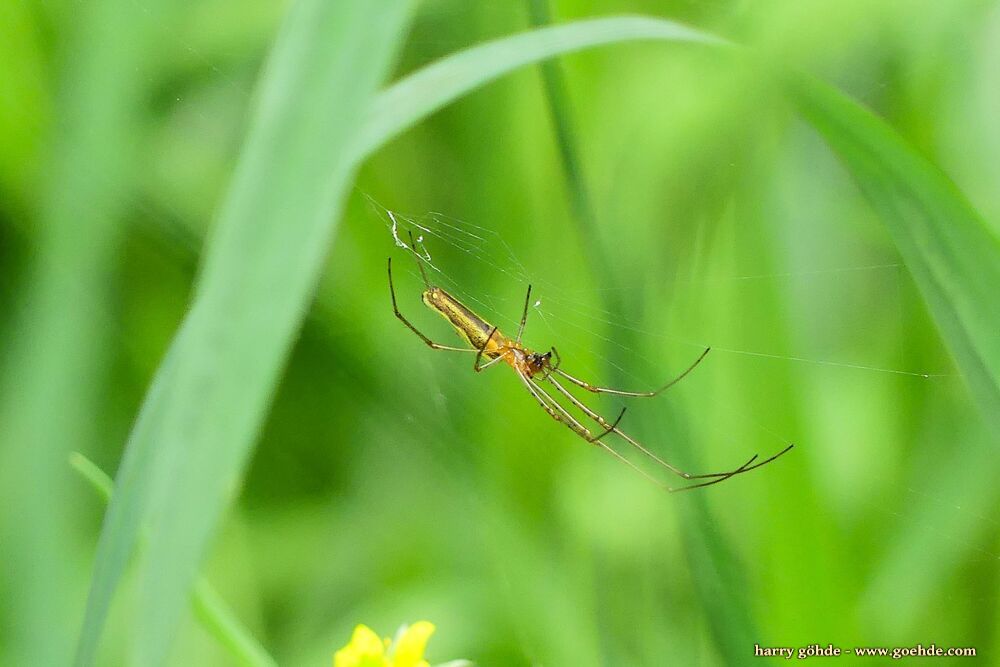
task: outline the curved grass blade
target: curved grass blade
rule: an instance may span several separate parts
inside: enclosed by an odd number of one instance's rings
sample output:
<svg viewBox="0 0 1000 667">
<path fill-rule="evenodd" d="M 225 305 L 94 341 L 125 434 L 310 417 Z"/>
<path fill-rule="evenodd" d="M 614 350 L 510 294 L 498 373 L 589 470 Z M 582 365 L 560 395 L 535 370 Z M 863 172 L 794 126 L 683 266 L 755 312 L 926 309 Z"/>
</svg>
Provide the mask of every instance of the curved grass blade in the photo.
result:
<svg viewBox="0 0 1000 667">
<path fill-rule="evenodd" d="M 597 219 L 577 148 L 576 133 L 566 81 L 559 62 L 553 58 L 540 63 L 540 72 L 553 132 L 569 194 L 574 220 L 580 228 L 580 236 L 584 241 L 584 247 L 590 261 L 595 267 L 595 272 L 608 280 L 614 281 L 615 275 L 605 254 L 598 245 L 588 242 L 596 238 Z M 536 29 L 548 27 L 552 22 L 547 0 L 527 0 L 528 11 L 532 24 Z M 606 301 L 618 293 L 612 283 L 603 295 Z M 617 303 L 608 309 L 614 313 L 624 312 Z"/>
<path fill-rule="evenodd" d="M 97 562 L 75 664 L 91 665 L 110 602 L 138 536 L 140 524 L 149 521 L 149 550 L 139 575 L 140 595 L 132 663 L 146 665 L 162 664 L 184 610 L 205 549 L 249 455 L 284 362 L 312 296 L 357 160 L 346 149 L 359 129 L 376 88 L 387 73 L 409 16 L 409 0 L 350 1 L 300 0 L 292 5 L 265 69 L 248 138 L 206 254 L 193 305 L 156 376 L 129 441 L 98 546 Z"/>
<path fill-rule="evenodd" d="M 720 531 L 703 496 L 689 498 L 682 512 L 685 550 L 696 590 L 718 650 L 727 662 L 735 664 L 743 659 L 746 649 L 758 634 L 747 596 L 737 593 L 747 589 L 745 571 L 732 546 Z M 580 243 L 586 253 L 593 272 L 606 285 L 601 294 L 606 312 L 622 315 L 625 311 L 617 284 L 617 273 L 599 239 L 597 229 L 600 223 L 594 210 L 579 154 L 567 86 L 558 60 L 550 59 L 540 64 L 543 86 L 558 150 Z M 548 0 L 527 0 L 530 20 L 536 28 L 551 25 Z M 627 328 L 617 332 L 620 345 L 637 349 L 636 332 Z M 620 385 L 626 383 L 617 364 L 610 362 L 605 370 L 612 382 Z M 615 349 L 609 345 L 604 354 L 611 360 L 615 357 Z M 720 591 L 730 591 L 727 595 L 720 595 Z"/>
<path fill-rule="evenodd" d="M 358 155 L 366 156 L 428 115 L 474 90 L 518 68 L 534 64 L 555 56 L 598 46 L 630 41 L 651 40 L 697 43 L 721 46 L 729 43 L 723 39 L 671 21 L 638 16 L 625 16 L 586 20 L 533 30 L 483 43 L 445 57 L 398 81 L 380 93 L 375 100 L 367 121 L 353 148 Z"/>
<path fill-rule="evenodd" d="M 842 160 L 866 198 L 885 223 L 958 364 L 986 420 L 1000 434 L 1000 241 L 953 183 L 940 170 L 921 156 L 887 123 L 835 89 L 814 79 L 797 77 L 791 87 L 801 111 Z"/>
<path fill-rule="evenodd" d="M 236 614 L 225 602 L 207 580 L 202 578 L 198 582 L 192 595 L 191 604 L 199 620 L 208 632 L 223 646 L 228 650 L 237 663 L 246 667 L 275 667 L 276 663 L 250 632 L 239 620 Z M 78 452 L 71 452 L 68 462 L 91 486 L 107 505 L 113 496 L 114 482 L 106 473 L 90 460 Z"/>
</svg>

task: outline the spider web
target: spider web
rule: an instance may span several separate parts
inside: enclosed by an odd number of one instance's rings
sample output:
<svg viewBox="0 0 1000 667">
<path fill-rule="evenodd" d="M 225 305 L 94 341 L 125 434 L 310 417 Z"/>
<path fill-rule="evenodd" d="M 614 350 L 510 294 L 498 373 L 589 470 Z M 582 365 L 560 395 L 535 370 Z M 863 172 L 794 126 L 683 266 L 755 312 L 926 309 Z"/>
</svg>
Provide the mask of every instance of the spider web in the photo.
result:
<svg viewBox="0 0 1000 667">
<path fill-rule="evenodd" d="M 942 401 L 955 392 L 961 378 L 954 369 L 897 367 L 888 362 L 832 354 L 817 355 L 813 349 L 789 354 L 765 348 L 744 348 L 716 331 L 699 331 L 697 325 L 664 328 L 608 311 L 602 302 L 602 293 L 610 288 L 568 285 L 519 257 L 525 252 L 498 232 L 440 212 L 410 214 L 387 208 L 369 194 L 362 192 L 372 218 L 383 226 L 386 243 L 408 249 L 412 233 L 416 252 L 422 257 L 431 283 L 441 286 L 507 334 L 516 331 L 528 284 L 533 286 L 524 341 L 543 350 L 555 342 L 570 373 L 602 385 L 610 368 L 630 384 L 625 389 L 646 390 L 655 388 L 684 368 L 706 347 L 712 347 L 710 358 L 725 358 L 729 366 L 787 365 L 819 385 L 839 375 L 850 374 L 855 384 L 920 383 Z M 895 297 L 879 307 L 903 319 L 904 300 L 917 297 L 901 263 L 888 261 L 862 265 L 834 266 L 803 271 L 751 272 L 693 280 L 675 280 L 665 286 L 663 300 L 672 298 L 668 292 L 692 292 L 711 284 L 727 284 L 754 293 L 754 287 L 829 291 L 831 283 L 838 294 L 852 294 L 860 284 L 877 280 L 884 285 L 881 292 Z M 901 507 L 916 502 L 929 511 L 955 512 L 964 509 L 953 495 L 919 488 L 909 481 L 883 480 L 873 508 L 891 525 L 909 514 Z M 737 423 L 771 443 L 775 452 L 791 441 L 806 446 L 816 444 L 779 424 L 773 413 L 748 412 L 748 408 L 730 404 L 724 408 Z M 985 561 L 1000 561 L 1000 554 L 970 538 L 970 531 L 943 521 L 940 525 L 919 524 L 915 532 L 931 530 L 937 537 L 959 543 Z M 996 522 L 975 509 L 965 516 L 981 529 L 995 529 Z M 423 286 L 414 262 L 398 257 L 398 267 L 411 274 L 410 286 Z M 445 326 L 435 324 L 430 337 L 446 344 L 455 342 Z M 683 394 L 682 384 L 699 382 L 704 366 L 680 383 L 676 390 Z M 719 439 L 740 441 L 740 432 L 727 431 L 715 434 Z M 664 373 L 660 350 L 677 363 Z M 611 421 L 618 410 L 591 405 Z M 406 313 L 416 315 L 417 302 L 410 297 Z M 754 391 L 770 394 L 768 387 L 754 387 Z M 632 435 L 637 435 L 625 422 L 621 427 Z M 642 284 L 618 288 L 643 290 Z M 850 460 L 845 467 L 865 464 Z"/>
<path fill-rule="evenodd" d="M 415 216 L 388 209 L 366 193 L 362 193 L 370 207 L 383 221 L 396 247 L 409 249 L 408 234 L 412 233 L 416 241 L 416 250 L 432 273 L 431 282 L 439 284 L 468 303 L 474 304 L 502 329 L 517 327 L 521 305 L 513 303 L 509 297 L 485 292 L 475 292 L 446 270 L 446 264 L 435 259 L 437 253 L 450 250 L 466 254 L 475 260 L 478 274 L 493 273 L 523 291 L 532 283 L 534 291 L 529 313 L 539 318 L 555 334 L 552 320 L 559 320 L 576 334 L 559 331 L 560 335 L 595 337 L 603 343 L 634 353 L 599 331 L 605 327 L 630 331 L 643 336 L 690 348 L 695 351 L 710 347 L 717 354 L 741 355 L 800 364 L 810 364 L 841 369 L 928 379 L 958 377 L 953 371 L 906 369 L 851 360 L 780 354 L 765 350 L 743 349 L 717 345 L 708 337 L 696 338 L 679 336 L 642 326 L 604 308 L 600 303 L 600 293 L 614 288 L 571 288 L 532 274 L 518 258 L 511 245 L 497 232 L 436 211 Z M 896 262 L 859 266 L 837 267 L 798 272 L 752 274 L 692 281 L 675 280 L 668 287 L 675 289 L 695 288 L 706 284 L 723 282 L 748 283 L 756 281 L 843 280 L 856 276 L 863 280 L 872 273 L 889 274 L 897 284 L 905 265 Z M 630 374 L 626 369 L 618 367 L 623 373 Z"/>
<path fill-rule="evenodd" d="M 789 364 L 822 373 L 856 373 L 873 382 L 895 381 L 949 383 L 959 376 L 948 369 L 896 368 L 887 363 L 830 356 L 814 356 L 808 351 L 788 355 L 769 349 L 741 348 L 732 338 L 718 332 L 699 331 L 697 324 L 671 320 L 669 330 L 608 311 L 601 298 L 607 287 L 577 287 L 561 284 L 543 271 L 529 269 L 510 243 L 498 232 L 436 211 L 414 215 L 388 209 L 367 193 L 362 193 L 375 219 L 381 221 L 393 246 L 409 249 L 411 233 L 432 283 L 444 288 L 504 332 L 516 331 L 527 286 L 533 286 L 525 338 L 545 350 L 554 342 L 577 376 L 600 378 L 609 368 L 631 384 L 626 388 L 642 391 L 661 386 L 665 380 L 662 360 L 654 360 L 649 352 L 665 349 L 675 362 L 674 376 L 707 347 L 712 347 L 711 359 L 725 356 L 728 362 L 739 364 Z M 692 292 L 711 284 L 729 284 L 741 287 L 772 283 L 860 282 L 876 279 L 890 285 L 900 301 L 905 267 L 896 261 L 868 265 L 833 267 L 800 272 L 756 273 L 692 280 L 676 280 L 665 286 L 667 292 Z M 754 417 L 742 417 L 782 442 L 790 442 Z M 471 278 L 461 279 L 450 267 L 460 264 L 475 267 Z M 398 263 L 420 281 L 414 263 L 408 259 Z M 490 291 L 488 285 L 504 285 L 502 294 Z M 882 304 L 885 309 L 901 308 L 898 304 Z M 439 334 L 438 340 L 449 340 L 452 334 Z M 642 290 L 644 286 L 618 288 Z M 641 341 L 641 346 L 621 341 Z"/>
</svg>

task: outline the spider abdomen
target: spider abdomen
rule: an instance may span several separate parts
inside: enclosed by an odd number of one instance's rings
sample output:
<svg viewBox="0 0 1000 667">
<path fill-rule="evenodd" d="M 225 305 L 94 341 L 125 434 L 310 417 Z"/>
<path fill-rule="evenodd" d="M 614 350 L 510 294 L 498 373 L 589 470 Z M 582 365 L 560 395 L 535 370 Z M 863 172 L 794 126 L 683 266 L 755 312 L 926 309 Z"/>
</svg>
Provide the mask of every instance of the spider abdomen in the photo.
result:
<svg viewBox="0 0 1000 667">
<path fill-rule="evenodd" d="M 493 359 L 501 355 L 503 349 L 506 345 L 507 339 L 489 323 L 476 314 L 455 298 L 439 287 L 431 287 L 423 292 L 422 299 L 427 306 L 449 321 L 453 327 L 466 342 L 475 349 L 482 349 L 485 357 Z"/>
</svg>

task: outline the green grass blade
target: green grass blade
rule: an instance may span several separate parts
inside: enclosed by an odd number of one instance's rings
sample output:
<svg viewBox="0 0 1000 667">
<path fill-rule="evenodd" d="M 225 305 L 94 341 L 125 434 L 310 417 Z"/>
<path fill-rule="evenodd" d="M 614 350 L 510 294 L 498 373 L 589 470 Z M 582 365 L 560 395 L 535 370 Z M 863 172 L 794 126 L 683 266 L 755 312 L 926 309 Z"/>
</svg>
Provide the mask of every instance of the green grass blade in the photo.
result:
<svg viewBox="0 0 1000 667">
<path fill-rule="evenodd" d="M 196 616 L 202 624 L 230 653 L 239 664 L 248 667 L 273 667 L 276 663 L 238 618 L 207 580 L 202 579 L 197 582 L 191 601 Z M 114 481 L 107 474 L 85 456 L 77 452 L 71 452 L 69 459 L 70 465 L 87 481 L 107 504 L 113 496 Z"/>
<path fill-rule="evenodd" d="M 518 68 L 534 64 L 555 56 L 607 44 L 640 40 L 657 40 L 722 45 L 725 40 L 671 21 L 635 16 L 587 20 L 534 30 L 480 44 L 439 60 L 398 81 L 377 96 L 369 118 L 354 147 L 358 154 L 365 156 L 423 118 L 452 101 Z"/>
<path fill-rule="evenodd" d="M 548 59 L 539 64 L 546 99 L 561 163 L 569 193 L 574 219 L 580 228 L 580 235 L 589 259 L 595 267 L 595 273 L 613 281 L 614 273 L 607 258 L 601 248 L 591 241 L 597 238 L 596 230 L 598 223 L 577 148 L 576 134 L 566 82 L 559 63 L 556 59 Z M 529 17 L 535 29 L 548 27 L 552 23 L 547 0 L 528 0 Z M 613 297 L 616 293 L 613 283 L 605 293 L 604 298 Z M 622 312 L 616 303 L 609 310 L 614 313 Z"/>
<path fill-rule="evenodd" d="M 276 662 L 242 623 L 210 583 L 204 579 L 198 579 L 192 595 L 191 602 L 196 617 L 212 636 L 224 646 L 236 660 L 238 664 L 247 667 L 275 667 Z"/>
<path fill-rule="evenodd" d="M 802 112 L 840 157 L 873 208 L 880 214 L 916 282 L 986 419 L 1000 433 L 1000 242 L 954 184 L 937 168 L 921 156 L 888 124 L 840 92 L 815 80 L 800 78 L 793 87 Z"/>
<path fill-rule="evenodd" d="M 616 284 L 616 273 L 605 251 L 597 240 L 601 236 L 596 232 L 599 225 L 577 147 L 576 134 L 566 82 L 559 62 L 552 58 L 540 62 L 540 70 L 547 104 L 569 196 L 573 218 L 579 230 L 580 241 L 589 262 L 593 267 L 593 273 L 607 284 L 602 296 L 607 311 L 620 316 L 624 311 Z M 551 23 L 548 0 L 528 0 L 529 18 L 536 29 L 547 29 Z M 609 364 L 609 377 L 617 382 L 622 379 L 615 364 Z M 622 341 L 622 345 L 629 345 L 629 341 Z"/>
<path fill-rule="evenodd" d="M 130 439 L 99 543 L 96 567 L 76 664 L 91 665 L 108 607 L 144 520 L 149 520 L 149 550 L 139 574 L 140 594 L 132 662 L 152 666 L 164 660 L 212 533 L 239 478 L 266 411 L 280 371 L 313 294 L 357 160 L 346 148 L 359 130 L 376 88 L 386 75 L 404 30 L 410 4 L 407 0 L 349 1 L 300 0 L 291 7 L 264 72 L 250 131 L 205 258 L 193 305 L 157 375 Z"/>
<path fill-rule="evenodd" d="M 78 608 L 66 598 L 74 583 L 74 531 L 80 517 L 65 462 L 70 448 L 89 449 L 93 443 L 112 350 L 112 318 L 107 305 L 124 230 L 125 204 L 131 193 L 121 185 L 136 168 L 138 153 L 131 136 L 141 122 L 156 31 L 166 3 L 97 0 L 74 7 L 73 18 L 51 49 L 37 45 L 32 33 L 51 18 L 29 3 L 4 3 L 0 10 L 0 99 L 0 189 L 5 211 L 1 220 L 6 278 L 18 275 L 15 265 L 7 265 L 9 230 L 20 228 L 31 270 L 13 282 L 24 290 L 8 303 L 16 308 L 14 320 L 2 335 L 0 381 L 0 539 L 3 546 L 3 571 L 0 582 L 5 631 L 0 642 L 0 664 L 63 665 L 71 659 Z M 50 77 L 60 82 L 50 110 L 46 101 Z M 43 158 L 33 160 L 39 142 L 45 145 Z M 17 201 L 35 195 L 34 201 Z"/>
<path fill-rule="evenodd" d="M 114 496 L 105 515 L 96 555 L 94 569 L 81 632 L 78 642 L 75 664 L 80 666 L 92 664 L 98 647 L 101 631 L 116 588 L 135 547 L 140 527 L 149 504 L 149 482 L 156 468 L 154 457 L 156 450 L 152 447 L 141 443 L 151 442 L 162 421 L 162 411 L 159 407 L 167 387 L 173 380 L 175 350 L 170 350 L 162 363 L 147 394 L 126 447 L 123 460 L 116 478 Z"/>
<path fill-rule="evenodd" d="M 738 663 L 757 634 L 747 597 L 738 592 L 746 589 L 745 573 L 726 537 L 717 529 L 717 522 L 702 497 L 692 497 L 683 514 L 683 522 L 687 560 L 694 574 L 693 579 L 718 650 L 728 663 Z M 600 223 L 594 211 L 579 154 L 566 80 L 557 60 L 549 59 L 540 64 L 543 85 L 570 200 L 579 238 L 595 276 L 605 285 L 601 295 L 606 311 L 621 317 L 625 312 L 617 284 L 617 273 L 599 239 L 598 227 Z M 551 24 L 547 0 L 528 0 L 529 17 L 536 29 Z M 629 329 L 617 331 L 618 345 L 637 349 L 636 333 Z M 618 364 L 608 363 L 605 371 L 612 384 L 627 384 Z M 608 345 L 605 353 L 609 360 L 616 357 L 616 346 Z"/>
</svg>

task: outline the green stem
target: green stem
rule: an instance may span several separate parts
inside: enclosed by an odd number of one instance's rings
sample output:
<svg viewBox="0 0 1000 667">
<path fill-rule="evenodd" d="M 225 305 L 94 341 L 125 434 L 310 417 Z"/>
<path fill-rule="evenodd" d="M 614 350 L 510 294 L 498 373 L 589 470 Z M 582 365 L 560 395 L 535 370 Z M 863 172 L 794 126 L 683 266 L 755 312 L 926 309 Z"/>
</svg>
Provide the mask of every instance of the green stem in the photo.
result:
<svg viewBox="0 0 1000 667">
<path fill-rule="evenodd" d="M 190 601 L 196 617 L 203 626 L 220 644 L 226 648 L 239 664 L 249 667 L 275 667 L 277 663 L 239 620 L 235 613 L 205 578 L 199 578 Z M 72 452 L 69 457 L 69 463 L 92 487 L 106 503 L 111 501 L 113 490 L 113 481 L 105 472 L 83 455 L 77 452 Z"/>
<path fill-rule="evenodd" d="M 719 646 L 720 652 L 729 662 L 739 662 L 747 643 L 756 633 L 748 603 L 742 595 L 726 595 L 726 591 L 745 589 L 745 577 L 732 548 L 718 529 L 703 498 L 694 497 L 684 511 L 685 549 L 692 569 L 694 585 L 707 611 L 711 631 Z M 566 84 L 557 58 L 543 61 L 539 66 L 573 210 L 579 229 L 585 252 L 598 280 L 608 289 L 603 290 L 606 310 L 617 317 L 625 317 L 626 304 L 616 286 L 616 274 L 598 238 L 598 222 L 584 178 L 576 147 L 575 135 Z M 530 19 L 534 28 L 543 28 L 552 24 L 547 0 L 527 0 Z M 634 332 L 626 327 L 616 331 L 619 343 L 631 349 L 637 346 Z M 610 363 L 608 371 L 610 377 L 621 379 L 620 370 Z M 607 356 L 612 359 L 615 350 L 607 349 Z"/>
<path fill-rule="evenodd" d="M 239 620 L 233 611 L 206 579 L 201 578 L 197 581 L 192 598 L 192 605 L 196 616 L 205 628 L 243 665 L 250 667 L 274 667 L 277 663 Z"/>
<path fill-rule="evenodd" d="M 607 308 L 614 315 L 623 315 L 623 308 L 618 290 L 614 289 L 615 275 L 607 256 L 598 240 L 598 222 L 584 177 L 574 138 L 576 134 L 573 122 L 565 79 L 557 59 L 552 58 L 539 64 L 552 123 L 569 194 L 573 215 L 579 227 L 584 250 L 598 280 L 604 283 L 606 288 L 603 292 Z M 545 27 L 552 23 L 547 0 L 527 0 L 531 23 L 535 28 Z"/>
</svg>

